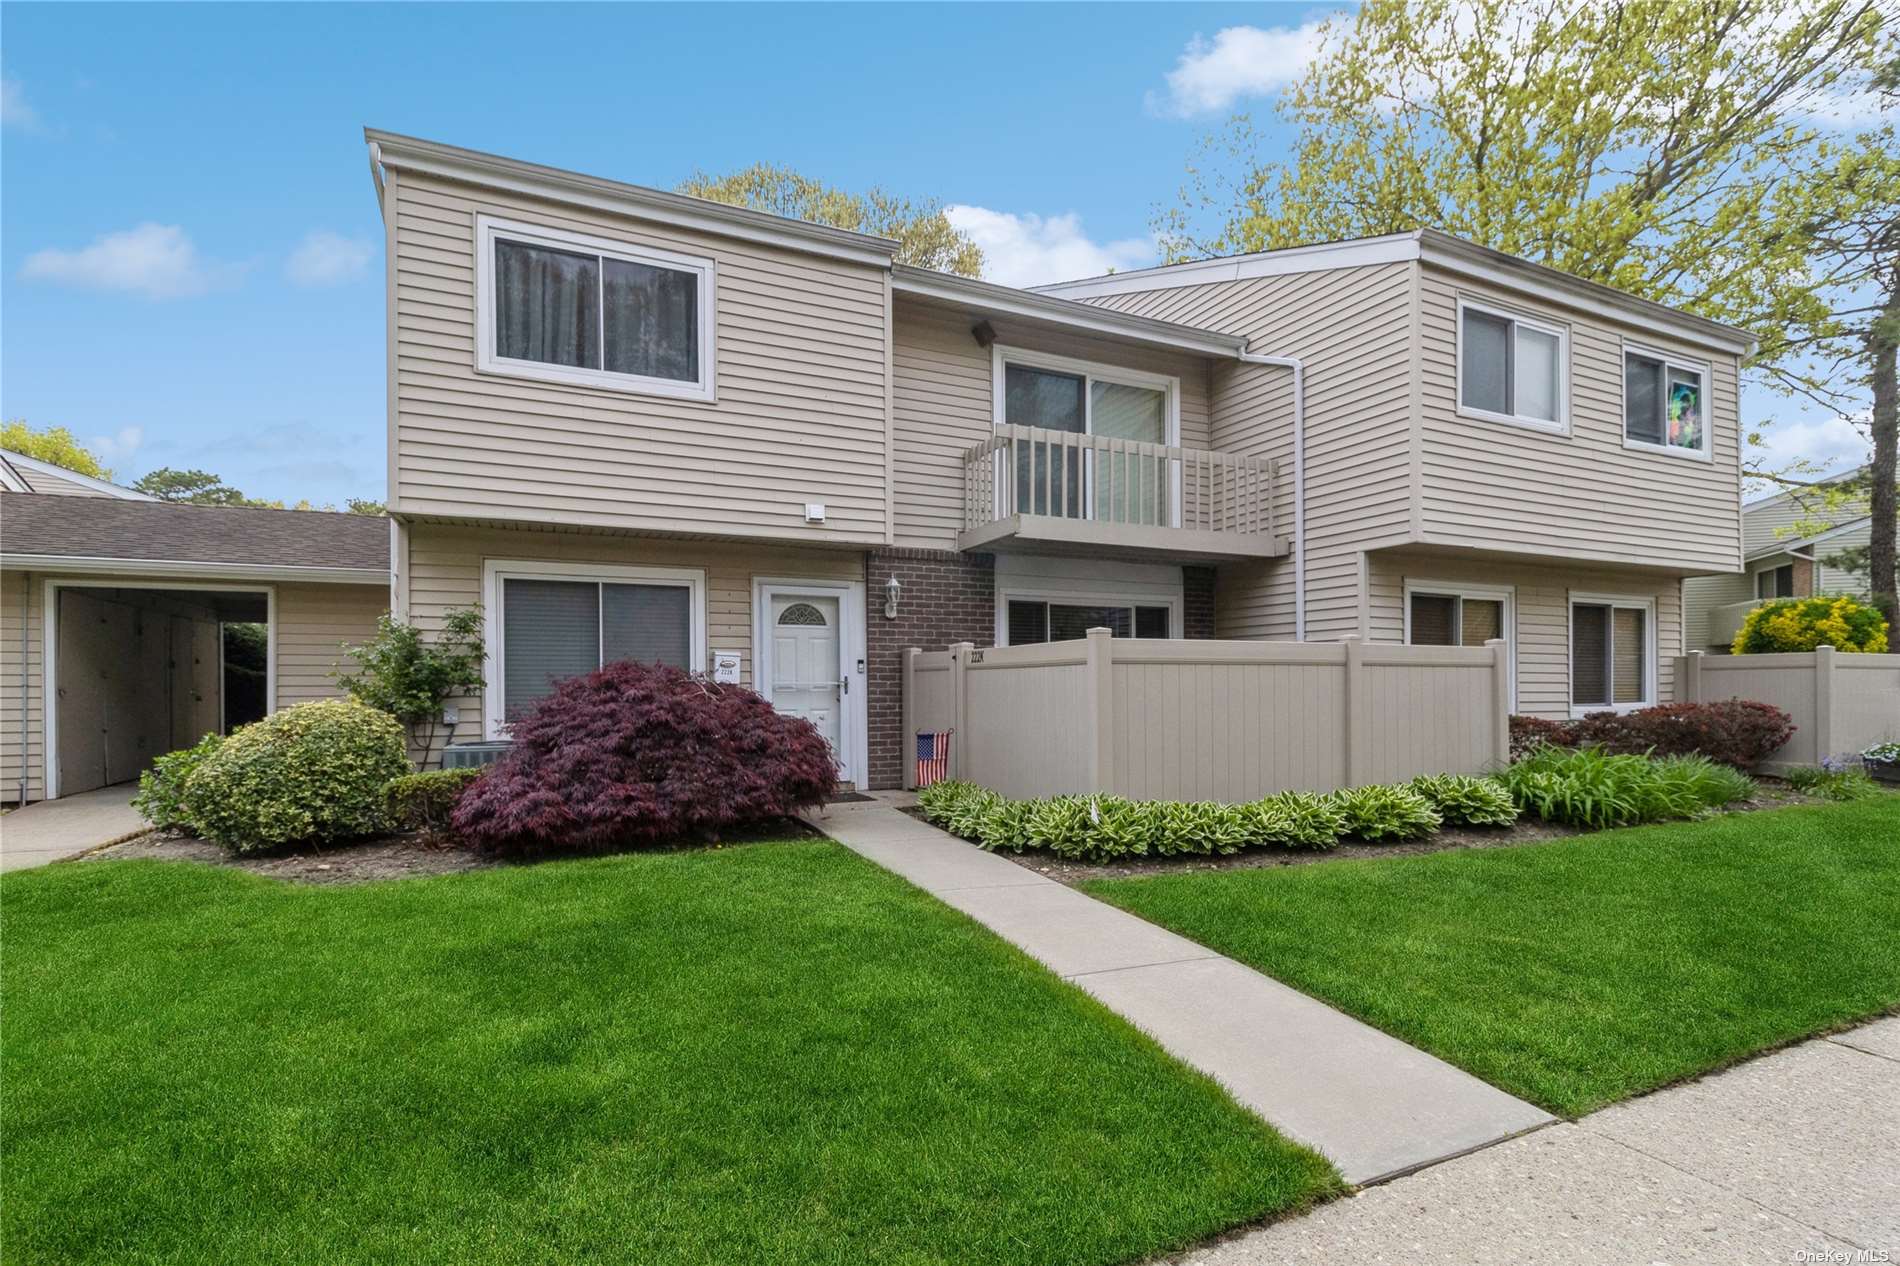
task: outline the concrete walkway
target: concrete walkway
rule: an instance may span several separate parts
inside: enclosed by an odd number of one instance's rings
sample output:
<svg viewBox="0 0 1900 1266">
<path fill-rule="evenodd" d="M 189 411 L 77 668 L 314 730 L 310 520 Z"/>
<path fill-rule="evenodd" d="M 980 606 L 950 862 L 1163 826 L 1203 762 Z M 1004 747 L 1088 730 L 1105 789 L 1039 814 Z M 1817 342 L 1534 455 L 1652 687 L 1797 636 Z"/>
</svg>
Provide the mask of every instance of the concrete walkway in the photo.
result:
<svg viewBox="0 0 1900 1266">
<path fill-rule="evenodd" d="M 898 797 L 887 792 L 871 802 L 833 805 L 808 820 L 828 835 L 979 921 L 1147 1032 L 1174 1055 L 1220 1081 L 1236 1099 L 1285 1132 L 1325 1153 L 1352 1184 L 1374 1183 L 1552 1122 L 1553 1117 L 1445 1063 L 1213 951 L 944 833 L 897 810 Z"/>
<path fill-rule="evenodd" d="M 1832 1038 L 1810 1041 L 1696 1082 L 1666 1090 L 1438 1166 L 1177 1260 L 1197 1266 L 1275 1266 L 1286 1262 L 1465 1266 L 1476 1261 L 1522 1266 L 1598 1266 L 1602 1263 L 1900 1261 L 1900 1019 L 1892 1017 Z"/>
<path fill-rule="evenodd" d="M 129 806 L 137 785 L 128 783 L 49 801 L 36 802 L 0 817 L 0 873 L 21 870 L 73 856 L 151 829 L 147 821 Z"/>
</svg>

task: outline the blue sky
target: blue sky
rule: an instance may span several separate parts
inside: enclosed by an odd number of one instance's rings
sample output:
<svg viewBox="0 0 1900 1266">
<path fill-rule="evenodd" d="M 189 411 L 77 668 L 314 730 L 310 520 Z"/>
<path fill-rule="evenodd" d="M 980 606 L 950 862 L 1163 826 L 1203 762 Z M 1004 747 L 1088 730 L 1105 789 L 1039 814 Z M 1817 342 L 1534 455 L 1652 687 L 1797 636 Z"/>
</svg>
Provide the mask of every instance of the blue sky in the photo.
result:
<svg viewBox="0 0 1900 1266">
<path fill-rule="evenodd" d="M 891 6 L 7 5 L 0 12 L 0 65 L 5 79 L 0 156 L 0 414 L 97 440 L 121 479 L 164 465 L 209 469 L 252 495 L 332 502 L 382 494 L 385 414 L 381 232 L 360 132 L 365 124 L 629 181 L 669 188 L 697 168 L 718 172 L 769 159 L 851 189 L 870 185 L 944 200 L 985 245 L 994 279 L 1021 284 L 1152 262 L 1151 213 L 1174 196 L 1197 142 L 1239 108 L 1270 124 L 1270 94 L 1300 67 L 1315 5 Z M 1843 442 L 1817 419 L 1809 449 Z"/>
</svg>

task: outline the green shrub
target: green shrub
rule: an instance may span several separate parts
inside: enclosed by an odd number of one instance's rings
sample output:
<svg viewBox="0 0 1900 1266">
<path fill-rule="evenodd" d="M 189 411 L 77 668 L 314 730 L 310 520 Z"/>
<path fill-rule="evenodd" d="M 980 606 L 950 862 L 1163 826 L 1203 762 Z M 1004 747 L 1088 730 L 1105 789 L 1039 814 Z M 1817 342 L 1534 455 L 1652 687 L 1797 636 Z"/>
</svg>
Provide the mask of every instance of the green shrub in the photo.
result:
<svg viewBox="0 0 1900 1266">
<path fill-rule="evenodd" d="M 451 814 L 465 789 L 485 771 L 478 768 L 452 768 L 402 775 L 391 780 L 384 789 L 385 804 L 392 824 L 400 829 L 423 832 L 432 837 L 439 837 L 449 832 Z"/>
<path fill-rule="evenodd" d="M 1765 603 L 1748 612 L 1730 647 L 1733 654 L 1811 651 L 1821 646 L 1832 646 L 1845 652 L 1885 652 L 1888 647 L 1888 624 L 1878 609 L 1846 596 L 1781 599 Z"/>
<path fill-rule="evenodd" d="M 1395 841 L 1414 839 L 1437 830 L 1442 823 L 1439 813 L 1425 797 L 1403 785 L 1373 785 L 1337 790 L 1330 795 L 1331 802 L 1344 816 L 1346 834 L 1368 842 Z"/>
<path fill-rule="evenodd" d="M 195 835 L 201 833 L 185 809 L 184 786 L 191 774 L 217 751 L 224 740 L 220 734 L 208 733 L 193 746 L 156 757 L 152 768 L 140 774 L 138 791 L 131 806 L 156 827 Z"/>
<path fill-rule="evenodd" d="M 1518 818 L 1518 808 L 1509 791 L 1494 778 L 1444 774 L 1415 777 L 1407 786 L 1431 803 L 1446 825 L 1487 826 L 1508 826 Z"/>
<path fill-rule="evenodd" d="M 1247 818 L 1252 840 L 1257 845 L 1296 848 L 1332 849 L 1346 830 L 1346 814 L 1329 796 L 1308 792 L 1284 791 L 1238 807 L 1236 811 Z"/>
<path fill-rule="evenodd" d="M 1700 757 L 1672 757 L 1658 760 L 1631 754 L 1611 755 L 1594 746 L 1575 749 L 1544 749 L 1496 774 L 1522 810 L 1548 822 L 1597 829 L 1696 816 L 1710 809 L 1751 794 L 1754 786 L 1745 777 Z"/>
<path fill-rule="evenodd" d="M 323 843 L 375 834 L 389 825 L 383 790 L 391 780 L 408 772 L 402 724 L 389 714 L 351 700 L 300 703 L 232 733 L 184 782 L 184 812 L 205 837 L 241 852 L 305 843 Z"/>
<path fill-rule="evenodd" d="M 1847 801 L 1864 799 L 1881 794 L 1880 785 L 1861 768 L 1825 764 L 1821 767 L 1797 766 L 1788 769 L 1784 776 L 1791 786 L 1805 794 L 1835 801 Z"/>
</svg>

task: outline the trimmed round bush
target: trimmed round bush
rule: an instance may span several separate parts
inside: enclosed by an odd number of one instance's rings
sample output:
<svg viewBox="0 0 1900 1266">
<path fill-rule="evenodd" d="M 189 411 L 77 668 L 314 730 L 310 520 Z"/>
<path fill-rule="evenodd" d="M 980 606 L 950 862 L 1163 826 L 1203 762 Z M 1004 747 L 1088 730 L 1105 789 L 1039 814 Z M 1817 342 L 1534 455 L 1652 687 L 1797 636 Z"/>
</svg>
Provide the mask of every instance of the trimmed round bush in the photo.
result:
<svg viewBox="0 0 1900 1266">
<path fill-rule="evenodd" d="M 1802 598 L 1767 601 L 1748 613 L 1730 648 L 1733 654 L 1804 652 L 1829 645 L 1845 652 L 1879 653 L 1888 650 L 1888 626 L 1880 611 L 1848 596 Z"/>
<path fill-rule="evenodd" d="M 390 715 L 347 699 L 297 704 L 229 735 L 184 782 L 183 811 L 203 837 L 244 853 L 298 844 L 327 843 L 377 834 L 387 828 L 384 791 L 391 779 L 409 772 L 402 725 Z"/>
<path fill-rule="evenodd" d="M 836 768 L 829 744 L 808 720 L 780 715 L 764 697 L 742 687 L 719 685 L 675 668 L 620 662 L 564 682 L 512 726 L 513 749 L 462 794 L 451 819 L 454 831 L 470 843 L 493 852 L 598 851 L 684 840 L 710 840 L 735 827 L 771 820 L 820 803 L 836 790 Z"/>
<path fill-rule="evenodd" d="M 392 824 L 399 829 L 423 832 L 430 836 L 440 836 L 448 831 L 455 806 L 466 789 L 484 773 L 481 768 L 448 768 L 402 775 L 390 781 L 385 788 L 385 799 Z"/>
</svg>

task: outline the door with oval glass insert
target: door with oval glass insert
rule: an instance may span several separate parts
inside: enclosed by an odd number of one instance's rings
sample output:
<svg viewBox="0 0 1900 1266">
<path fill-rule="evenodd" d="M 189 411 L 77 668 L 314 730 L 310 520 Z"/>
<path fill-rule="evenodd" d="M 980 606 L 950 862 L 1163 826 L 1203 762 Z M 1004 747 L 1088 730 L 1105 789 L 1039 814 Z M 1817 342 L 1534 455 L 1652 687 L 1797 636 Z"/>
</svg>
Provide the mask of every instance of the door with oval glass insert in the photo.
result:
<svg viewBox="0 0 1900 1266">
<path fill-rule="evenodd" d="M 809 719 L 832 746 L 835 757 L 841 752 L 841 723 L 844 685 L 841 656 L 839 599 L 835 596 L 783 594 L 772 597 L 771 620 L 770 697 L 778 712 Z"/>
</svg>

